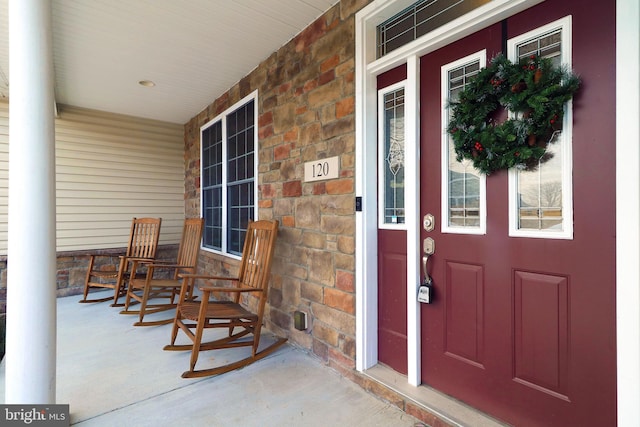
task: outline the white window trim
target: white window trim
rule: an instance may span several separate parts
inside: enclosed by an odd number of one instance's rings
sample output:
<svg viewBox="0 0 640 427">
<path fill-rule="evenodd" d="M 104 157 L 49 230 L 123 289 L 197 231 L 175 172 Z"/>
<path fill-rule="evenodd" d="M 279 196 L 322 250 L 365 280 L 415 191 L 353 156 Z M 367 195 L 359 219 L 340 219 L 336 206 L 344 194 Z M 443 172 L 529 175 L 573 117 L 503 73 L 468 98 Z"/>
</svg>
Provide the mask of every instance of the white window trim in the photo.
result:
<svg viewBox="0 0 640 427">
<path fill-rule="evenodd" d="M 482 50 L 450 63 L 446 64 L 441 67 L 441 88 L 442 112 L 441 117 L 442 121 L 441 126 L 442 131 L 441 140 L 441 181 L 442 185 L 441 200 L 441 229 L 442 233 L 458 234 L 481 235 L 486 234 L 487 205 L 486 200 L 486 175 L 480 173 L 479 175 L 480 207 L 479 205 L 480 222 L 478 227 L 449 226 L 449 179 L 448 175 L 449 169 L 449 147 L 450 139 L 447 130 L 449 122 L 448 112 L 449 92 L 449 71 L 473 62 L 478 61 L 481 69 L 486 66 L 486 58 L 487 54 L 486 49 Z"/>
<path fill-rule="evenodd" d="M 553 143 L 559 146 L 562 154 L 562 230 L 558 231 L 527 229 L 518 229 L 518 187 L 517 170 L 513 169 L 509 170 L 508 178 L 509 184 L 509 236 L 517 237 L 573 240 L 573 216 L 572 153 L 572 131 L 573 125 L 572 110 L 572 100 L 566 104 L 561 134 L 559 140 Z M 508 57 L 511 61 L 517 61 L 517 47 L 524 42 L 538 37 L 543 34 L 558 30 L 562 32 L 561 63 L 571 69 L 572 55 L 572 16 L 568 16 L 511 39 L 507 41 Z"/>
<path fill-rule="evenodd" d="M 204 218 L 203 188 L 202 181 L 203 155 L 202 132 L 216 123 L 221 121 L 222 127 L 222 136 L 223 140 L 222 151 L 223 160 L 222 169 L 222 198 L 223 202 L 222 217 L 222 246 L 223 250 L 218 250 L 210 248 L 204 246 L 204 238 L 201 244 L 201 249 L 207 252 L 218 254 L 234 259 L 240 260 L 242 257 L 225 251 L 228 250 L 227 233 L 228 224 L 227 187 L 227 140 L 226 117 L 241 107 L 253 100 L 254 105 L 254 201 L 253 218 L 257 218 L 258 210 L 258 165 L 259 161 L 258 132 L 258 91 L 256 90 L 228 108 L 200 128 L 200 200 L 200 216 Z"/>
<path fill-rule="evenodd" d="M 405 216 L 405 222 L 396 224 L 384 222 L 385 216 L 385 193 L 384 170 L 386 167 L 386 160 L 384 154 L 385 131 L 384 122 L 385 113 L 384 104 L 384 96 L 399 89 L 404 88 L 406 97 L 406 79 L 394 84 L 378 90 L 378 228 L 392 230 L 407 230 L 406 219 L 406 213 Z M 406 102 L 403 107 L 405 111 L 404 142 L 405 160 L 407 153 L 407 143 L 409 136 L 406 121 L 407 111 Z M 405 182 L 407 181 L 406 166 L 402 166 L 405 170 Z M 407 196 L 405 185 L 405 201 Z M 405 203 L 405 213 L 407 207 Z"/>
</svg>

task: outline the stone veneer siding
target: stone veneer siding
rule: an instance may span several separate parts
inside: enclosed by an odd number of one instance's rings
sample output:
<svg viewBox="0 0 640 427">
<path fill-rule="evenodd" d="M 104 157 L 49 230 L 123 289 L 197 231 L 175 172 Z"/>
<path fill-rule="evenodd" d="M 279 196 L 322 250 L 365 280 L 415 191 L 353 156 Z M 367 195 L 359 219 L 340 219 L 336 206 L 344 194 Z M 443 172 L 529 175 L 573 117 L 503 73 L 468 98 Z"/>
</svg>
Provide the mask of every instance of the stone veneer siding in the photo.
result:
<svg viewBox="0 0 640 427">
<path fill-rule="evenodd" d="M 200 217 L 200 127 L 252 92 L 258 89 L 259 173 L 259 219 L 279 219 L 280 229 L 275 255 L 266 324 L 267 328 L 289 339 L 293 343 L 309 350 L 356 384 L 431 426 L 451 426 L 448 422 L 401 393 L 355 371 L 355 121 L 354 112 L 355 90 L 355 24 L 354 15 L 371 0 L 341 0 L 323 15 L 185 125 L 185 217 Z M 57 296 L 82 294 L 89 254 L 95 251 L 57 253 Z M 339 156 L 341 173 L 338 179 L 309 183 L 304 183 L 304 162 Z M 199 271 L 217 274 L 237 273 L 238 261 L 201 250 Z M 4 312 L 6 297 L 6 257 L 0 257 L 0 317 Z M 293 313 L 296 309 L 308 314 L 308 329 L 300 332 L 293 328 Z M 177 253 L 177 245 L 159 246 L 158 259 L 174 259 Z M 102 250 L 97 252 L 112 254 L 114 262 L 123 250 Z"/>
<path fill-rule="evenodd" d="M 341 0 L 293 39 L 277 51 L 185 125 L 185 208 L 187 217 L 200 217 L 200 127 L 254 91 L 258 90 L 259 184 L 258 219 L 277 219 L 280 223 L 265 323 L 266 328 L 307 349 L 356 384 L 431 426 L 450 426 L 447 421 L 403 394 L 355 371 L 355 114 L 355 13 L 367 4 L 370 0 Z M 338 179 L 304 183 L 304 162 L 340 156 L 340 175 Z M 236 274 L 239 261 L 202 250 L 199 267 L 200 272 L 211 274 Z M 293 312 L 297 310 L 307 313 L 308 329 L 301 332 L 293 328 Z"/>
<path fill-rule="evenodd" d="M 271 55 L 249 74 L 185 125 L 185 200 L 187 217 L 200 216 L 200 127 L 252 92 L 258 90 L 258 132 L 259 138 L 258 219 L 276 219 L 280 222 L 265 326 L 276 333 L 289 337 L 290 341 L 310 350 L 321 358 L 352 371 L 355 366 L 355 117 L 354 112 L 355 90 L 355 24 L 354 13 L 369 2 L 365 0 L 351 0 L 338 3 L 275 53 Z M 340 156 L 340 175 L 337 179 L 304 183 L 304 162 Z M 238 263 L 232 259 L 204 251 L 199 270 L 210 273 L 235 273 Z M 307 313 L 308 330 L 300 331 L 293 329 L 293 313 L 296 309 Z"/>
</svg>

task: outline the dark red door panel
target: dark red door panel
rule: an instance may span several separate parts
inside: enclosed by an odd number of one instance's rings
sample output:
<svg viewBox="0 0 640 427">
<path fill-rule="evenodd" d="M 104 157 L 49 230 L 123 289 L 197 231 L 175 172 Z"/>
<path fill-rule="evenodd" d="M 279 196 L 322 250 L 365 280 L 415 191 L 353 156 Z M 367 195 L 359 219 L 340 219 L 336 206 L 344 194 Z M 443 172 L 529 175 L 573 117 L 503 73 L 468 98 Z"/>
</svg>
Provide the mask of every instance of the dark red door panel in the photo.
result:
<svg viewBox="0 0 640 427">
<path fill-rule="evenodd" d="M 548 0 L 519 14 L 423 57 L 420 62 L 421 182 L 421 214 L 432 213 L 441 224 L 441 137 L 442 133 L 441 66 L 486 48 L 488 61 L 502 49 L 504 39 L 515 37 L 566 16 L 572 15 L 572 67 L 582 80 L 582 86 L 573 102 L 573 239 L 509 237 L 508 173 L 499 171 L 486 178 L 487 226 L 485 235 L 444 234 L 439 227 L 421 236 L 434 238 L 437 250 L 430 260 L 436 295 L 433 304 L 422 306 L 422 381 L 506 422 L 521 426 L 612 426 L 616 424 L 615 255 L 615 11 L 613 2 L 590 2 L 588 8 L 580 0 Z"/>
</svg>

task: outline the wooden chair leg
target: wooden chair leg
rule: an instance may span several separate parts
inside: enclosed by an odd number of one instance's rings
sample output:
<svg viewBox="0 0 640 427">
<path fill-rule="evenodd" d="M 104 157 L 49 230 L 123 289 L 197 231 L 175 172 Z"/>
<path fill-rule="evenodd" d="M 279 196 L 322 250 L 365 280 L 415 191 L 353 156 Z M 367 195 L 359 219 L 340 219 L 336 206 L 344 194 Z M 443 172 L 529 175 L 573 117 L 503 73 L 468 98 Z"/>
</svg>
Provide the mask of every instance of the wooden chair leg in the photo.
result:
<svg viewBox="0 0 640 427">
<path fill-rule="evenodd" d="M 199 319 L 194 339 L 190 361 L 190 371 L 194 371 L 195 367 L 199 354 L 202 338 L 204 326 L 203 323 L 204 319 Z"/>
<path fill-rule="evenodd" d="M 118 300 L 122 293 L 124 282 L 124 275 L 126 274 L 126 270 L 128 263 L 125 258 L 121 258 L 118 271 L 117 281 L 115 285 L 113 301 L 111 305 L 113 307 L 117 307 L 122 306 L 122 304 L 118 305 Z"/>
<path fill-rule="evenodd" d="M 132 302 L 131 302 L 133 290 L 130 283 L 127 289 L 124 306 L 124 309 L 119 313 L 124 314 L 130 314 L 129 311 L 130 306 Z"/>
<path fill-rule="evenodd" d="M 87 300 L 87 296 L 89 296 L 89 280 L 91 276 L 91 270 L 93 262 L 93 259 L 89 264 L 89 268 L 87 271 L 87 278 L 85 279 L 84 286 L 84 290 L 82 294 L 82 301 L 86 301 Z"/>
<path fill-rule="evenodd" d="M 93 268 L 94 260 L 93 256 L 90 257 L 89 265 L 87 271 L 84 288 L 83 295 L 83 300 L 81 301 L 86 301 L 88 296 L 89 290 L 89 285 L 91 274 L 91 272 Z"/>
<path fill-rule="evenodd" d="M 252 348 L 252 353 L 253 357 L 255 357 L 258 351 L 259 344 L 260 340 L 260 336 L 262 323 L 261 322 L 257 322 L 254 327 L 253 332 L 254 340 Z"/>
<path fill-rule="evenodd" d="M 110 307 L 121 307 L 125 304 L 121 303 L 118 303 L 119 298 L 124 295 L 126 294 L 123 283 L 125 279 L 121 279 L 116 286 L 114 292 L 113 302 Z"/>
<path fill-rule="evenodd" d="M 139 316 L 139 323 L 142 324 L 143 322 L 144 317 L 149 297 L 150 289 L 149 291 L 149 286 L 145 286 L 144 290 L 143 291 L 143 295 L 140 307 Z"/>
<path fill-rule="evenodd" d="M 170 344 L 171 346 L 175 345 L 175 342 L 177 338 L 177 334 L 179 329 L 178 322 L 180 320 L 179 315 L 179 310 L 177 310 L 176 314 L 176 318 L 174 321 L 172 328 L 171 339 Z"/>
</svg>

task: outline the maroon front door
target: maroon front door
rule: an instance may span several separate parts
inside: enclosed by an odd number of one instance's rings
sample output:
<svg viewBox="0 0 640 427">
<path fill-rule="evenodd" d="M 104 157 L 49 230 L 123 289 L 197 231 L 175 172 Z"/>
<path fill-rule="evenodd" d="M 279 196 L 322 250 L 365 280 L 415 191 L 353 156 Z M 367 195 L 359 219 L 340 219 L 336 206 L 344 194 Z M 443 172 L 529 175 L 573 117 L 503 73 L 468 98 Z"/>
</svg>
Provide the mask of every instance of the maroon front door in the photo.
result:
<svg viewBox="0 0 640 427">
<path fill-rule="evenodd" d="M 614 6 L 612 2 L 591 2 L 588 8 L 579 0 L 550 0 L 420 58 L 421 122 L 421 214 L 434 214 L 436 229 L 422 232 L 422 238 L 432 237 L 436 252 L 429 258 L 429 270 L 434 282 L 434 303 L 422 306 L 422 378 L 423 382 L 509 423 L 520 426 L 612 426 L 616 424 L 615 255 L 615 89 Z M 572 161 L 556 174 L 555 188 L 545 180 L 548 172 L 566 156 L 557 146 L 556 163 L 542 164 L 536 173 L 539 180 L 537 190 L 515 187 L 506 171 L 493 173 L 484 181 L 453 163 L 449 166 L 443 146 L 443 98 L 451 94 L 461 74 L 473 75 L 475 55 L 483 53 L 487 62 L 509 44 L 505 43 L 531 32 L 533 44 L 545 54 L 572 49 L 572 67 L 582 78 L 582 88 L 573 100 Z M 535 30 L 563 18 L 569 24 L 560 34 Z M 551 196 L 553 190 L 569 201 L 568 205 Z"/>
</svg>

